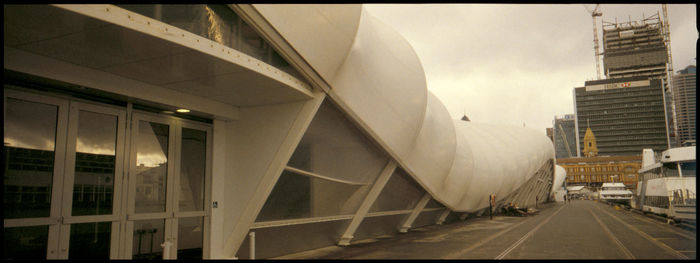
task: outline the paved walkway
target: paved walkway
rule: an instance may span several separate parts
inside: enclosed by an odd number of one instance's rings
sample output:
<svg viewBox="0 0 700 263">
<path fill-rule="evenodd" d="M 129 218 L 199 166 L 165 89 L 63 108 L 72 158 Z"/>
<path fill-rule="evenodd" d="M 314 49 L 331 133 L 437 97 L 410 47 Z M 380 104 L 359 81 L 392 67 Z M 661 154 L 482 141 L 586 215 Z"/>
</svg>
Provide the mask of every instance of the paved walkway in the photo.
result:
<svg viewBox="0 0 700 263">
<path fill-rule="evenodd" d="M 513 217 L 497 216 L 491 221 L 487 216 L 445 225 L 437 225 L 414 229 L 408 233 L 355 242 L 349 247 L 330 247 L 279 257 L 279 259 L 696 259 L 696 233 L 674 227 L 638 214 L 622 210 L 616 210 L 611 206 L 593 201 L 575 200 L 569 204 L 560 203 L 550 204 L 537 215 L 526 217 Z"/>
</svg>

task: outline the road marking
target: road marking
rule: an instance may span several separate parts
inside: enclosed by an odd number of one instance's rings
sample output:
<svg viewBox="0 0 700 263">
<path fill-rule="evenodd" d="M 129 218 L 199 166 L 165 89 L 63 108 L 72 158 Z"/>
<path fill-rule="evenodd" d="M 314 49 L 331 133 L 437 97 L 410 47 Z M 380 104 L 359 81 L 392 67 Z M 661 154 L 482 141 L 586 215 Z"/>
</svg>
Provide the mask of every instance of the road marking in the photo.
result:
<svg viewBox="0 0 700 263">
<path fill-rule="evenodd" d="M 610 238 L 615 242 L 628 259 L 635 259 L 635 258 L 631 252 L 621 243 L 619 239 L 617 239 L 614 235 L 604 223 L 589 209 L 591 208 L 586 208 L 593 217 L 600 225 L 604 231 L 608 236 Z"/>
<path fill-rule="evenodd" d="M 546 223 L 554 216 L 565 207 L 563 206 L 558 210 L 556 211 L 552 214 L 530 231 L 526 234 L 495 258 L 495 259 L 499 260 L 502 259 L 514 249 L 524 242 L 526 239 L 533 235 L 535 231 L 537 231 L 540 227 Z"/>
<path fill-rule="evenodd" d="M 663 243 L 655 239 L 632 225 L 625 222 L 616 216 L 603 209 L 599 207 L 598 206 L 599 209 L 627 227 L 632 230 L 636 232 L 645 238 L 659 247 L 676 256 L 679 258 L 684 259 L 688 259 L 688 257 L 675 250 Z"/>
<path fill-rule="evenodd" d="M 524 220 L 509 227 L 499 232 L 494 235 L 480 241 L 464 249 L 441 257 L 441 259 L 451 259 L 460 258 L 472 250 L 483 245 L 484 244 L 498 237 L 527 222 L 531 221 L 535 217 L 531 217 L 530 219 Z"/>
<path fill-rule="evenodd" d="M 445 256 L 441 257 L 443 259 L 452 259 L 459 258 L 465 254 L 478 247 L 486 243 L 507 232 L 508 232 L 518 226 L 530 221 L 533 218 L 530 218 L 530 219 L 522 221 L 511 226 L 505 229 L 486 239 L 480 241 L 466 248 L 466 249 L 451 253 Z"/>
<path fill-rule="evenodd" d="M 682 236 L 688 239 L 692 240 L 696 240 L 696 238 L 694 237 L 679 231 L 680 230 L 675 229 L 672 227 L 667 225 L 663 225 L 662 229 L 663 228 L 670 231 Z M 642 215 L 637 214 L 632 212 L 627 212 L 633 214 L 635 218 L 640 220 L 656 224 L 658 223 L 658 221 L 654 221 Z"/>
</svg>

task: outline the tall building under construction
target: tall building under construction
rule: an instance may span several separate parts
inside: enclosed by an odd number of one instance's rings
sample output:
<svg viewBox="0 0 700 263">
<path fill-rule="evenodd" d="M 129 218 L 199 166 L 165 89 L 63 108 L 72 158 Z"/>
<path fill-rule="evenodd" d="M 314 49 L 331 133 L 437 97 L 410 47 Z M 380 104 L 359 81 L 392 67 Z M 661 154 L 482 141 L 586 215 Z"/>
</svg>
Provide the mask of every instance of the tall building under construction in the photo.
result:
<svg viewBox="0 0 700 263">
<path fill-rule="evenodd" d="M 663 79 L 665 88 L 668 83 L 666 65 L 669 60 L 668 51 L 664 38 L 665 32 L 658 14 L 644 18 L 640 21 L 630 21 L 621 23 L 603 22 L 603 36 L 604 54 L 603 58 L 605 75 L 609 79 L 639 76 L 643 76 L 649 78 L 654 78 Z"/>
<path fill-rule="evenodd" d="M 675 145 L 680 142 L 677 135 L 676 114 L 672 84 L 672 61 L 670 49 L 670 37 L 667 20 L 662 21 L 658 13 L 650 16 L 643 16 L 641 20 L 635 21 L 629 20 L 625 22 L 609 22 L 603 21 L 603 44 L 604 48 L 603 57 L 605 75 L 607 79 L 620 79 L 634 77 L 645 79 L 660 79 L 663 89 L 666 125 L 668 129 L 668 139 L 671 145 Z"/>
</svg>

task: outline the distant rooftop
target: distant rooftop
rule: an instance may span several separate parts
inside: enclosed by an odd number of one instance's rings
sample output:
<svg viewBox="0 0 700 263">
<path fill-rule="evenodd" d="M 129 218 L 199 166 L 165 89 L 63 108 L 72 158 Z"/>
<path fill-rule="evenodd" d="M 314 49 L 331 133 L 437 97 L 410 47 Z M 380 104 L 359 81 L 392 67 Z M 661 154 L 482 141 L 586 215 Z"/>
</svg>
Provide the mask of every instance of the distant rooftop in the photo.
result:
<svg viewBox="0 0 700 263">
<path fill-rule="evenodd" d="M 685 69 L 677 71 L 680 74 L 696 74 L 696 66 L 694 65 L 690 65 L 685 68 Z"/>
<path fill-rule="evenodd" d="M 641 155 L 628 155 L 626 156 L 607 156 L 585 157 L 559 158 L 556 159 L 557 164 L 570 163 L 593 163 L 604 162 L 627 161 L 641 161 L 642 157 Z"/>
<path fill-rule="evenodd" d="M 615 182 L 613 183 L 604 183 L 603 182 L 602 187 L 625 187 L 624 183 Z"/>
<path fill-rule="evenodd" d="M 578 191 L 582 190 L 585 186 L 567 186 L 567 190 L 572 191 Z"/>
<path fill-rule="evenodd" d="M 574 120 L 575 118 L 575 114 L 566 114 L 564 115 L 555 115 L 555 119 L 560 120 L 562 119 L 567 120 Z"/>
<path fill-rule="evenodd" d="M 587 81 L 585 81 L 585 86 L 595 85 L 600 84 L 606 84 L 624 82 L 634 81 L 645 80 L 649 79 L 648 77 L 644 76 L 634 76 L 630 77 L 616 78 L 606 79 Z"/>
</svg>

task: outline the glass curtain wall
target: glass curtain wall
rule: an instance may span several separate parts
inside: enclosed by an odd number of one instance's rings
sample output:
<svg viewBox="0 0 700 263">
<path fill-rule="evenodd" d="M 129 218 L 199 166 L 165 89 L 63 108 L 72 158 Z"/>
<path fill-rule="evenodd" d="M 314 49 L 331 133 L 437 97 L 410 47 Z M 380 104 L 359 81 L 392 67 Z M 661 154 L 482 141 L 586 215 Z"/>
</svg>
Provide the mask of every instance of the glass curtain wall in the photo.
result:
<svg viewBox="0 0 700 263">
<path fill-rule="evenodd" d="M 351 215 L 355 213 L 373 182 L 389 160 L 338 110 L 330 102 L 326 101 L 320 107 L 317 114 L 312 121 L 308 129 L 288 163 L 289 169 L 283 172 L 267 200 L 256 221 L 260 222 L 265 221 L 346 215 Z"/>
</svg>

